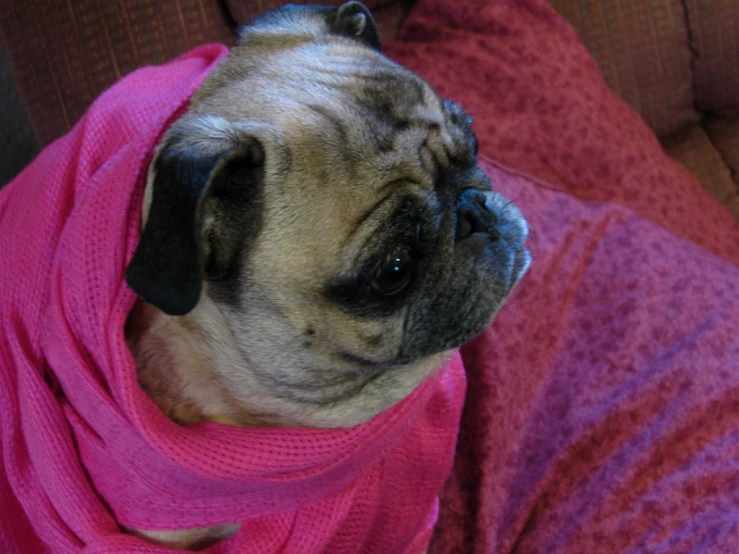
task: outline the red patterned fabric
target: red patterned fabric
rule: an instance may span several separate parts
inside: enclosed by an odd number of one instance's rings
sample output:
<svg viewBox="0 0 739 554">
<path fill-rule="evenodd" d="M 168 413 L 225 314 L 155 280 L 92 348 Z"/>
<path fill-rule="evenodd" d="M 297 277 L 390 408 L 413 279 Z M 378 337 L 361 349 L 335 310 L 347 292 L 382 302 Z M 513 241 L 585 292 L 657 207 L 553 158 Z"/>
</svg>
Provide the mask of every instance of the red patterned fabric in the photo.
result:
<svg viewBox="0 0 739 554">
<path fill-rule="evenodd" d="M 486 160 L 484 166 L 499 191 L 515 199 L 534 229 L 532 268 L 490 329 L 461 349 L 469 382 L 453 474 L 443 492 L 439 521 L 429 554 L 532 554 L 691 553 L 734 554 L 739 543 L 739 300 L 739 268 L 643 219 L 634 211 L 609 202 L 580 201 L 566 191 Z"/>
<path fill-rule="evenodd" d="M 469 385 L 454 471 L 442 497 L 442 511 L 430 554 L 657 552 L 734 553 L 739 542 L 739 294 L 739 228 L 728 210 L 708 195 L 685 169 L 665 155 L 644 122 L 606 87 L 594 63 L 569 26 L 543 0 L 421 0 L 401 33 L 401 41 L 389 47 L 389 55 L 429 79 L 441 93 L 460 101 L 475 117 L 485 166 L 499 190 L 517 202 L 532 224 L 533 267 L 490 329 L 462 349 Z"/>
</svg>

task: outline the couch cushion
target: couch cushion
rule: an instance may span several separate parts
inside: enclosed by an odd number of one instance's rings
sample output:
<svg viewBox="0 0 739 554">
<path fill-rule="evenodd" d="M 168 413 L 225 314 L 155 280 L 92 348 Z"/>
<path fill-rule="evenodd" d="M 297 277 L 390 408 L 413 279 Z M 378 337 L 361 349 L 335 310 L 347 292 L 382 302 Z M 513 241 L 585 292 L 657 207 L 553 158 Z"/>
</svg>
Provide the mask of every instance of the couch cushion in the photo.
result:
<svg viewBox="0 0 739 554">
<path fill-rule="evenodd" d="M 144 65 L 163 63 L 200 44 L 211 42 L 232 43 L 232 32 L 225 20 L 217 2 L 204 2 L 197 0 L 168 1 L 156 0 L 81 0 L 63 3 L 0 0 L 0 38 L 7 52 L 13 53 L 10 60 L 19 91 L 39 143 L 44 146 L 70 129 L 97 96 L 127 73 Z"/>
<path fill-rule="evenodd" d="M 669 133 L 697 120 L 698 116 L 694 109 L 691 55 L 685 10 L 681 0 L 621 0 L 617 2 L 606 2 L 602 0 L 551 0 L 551 4 L 575 27 L 584 43 L 599 64 L 602 74 L 610 87 L 640 113 L 652 130 L 658 135 Z"/>
<path fill-rule="evenodd" d="M 704 126 L 715 148 L 720 154 L 724 163 L 726 163 L 730 171 L 734 184 L 733 195 L 730 195 L 725 202 L 733 212 L 738 219 L 739 217 L 739 116 L 714 116 L 709 118 L 704 122 Z"/>
<path fill-rule="evenodd" d="M 706 190 L 719 200 L 725 204 L 736 195 L 737 189 L 736 185 L 732 179 L 732 173 L 721 152 L 716 147 L 702 126 L 696 124 L 692 124 L 661 139 L 665 151 L 686 166 Z"/>
<path fill-rule="evenodd" d="M 731 170 L 735 183 L 739 186 L 739 116 L 735 115 L 733 116 L 716 116 L 710 117 L 705 120 L 704 125 L 708 135 L 725 162 Z"/>
<path fill-rule="evenodd" d="M 735 0 L 686 0 L 695 57 L 696 104 L 702 112 L 723 112 L 739 110 L 739 3 Z"/>
<path fill-rule="evenodd" d="M 179 1 L 163 0 L 81 0 L 54 7 L 48 3 L 0 0 L 0 43 L 8 53 L 16 83 L 38 142 L 43 147 L 70 129 L 96 97 L 127 73 L 142 66 L 163 63 L 198 45 L 217 41 L 231 46 L 235 39 L 227 14 L 218 1 L 183 0 Z M 341 4 L 344 0 L 226 0 L 226 7 L 236 22 L 244 23 L 267 10 L 289 3 Z M 411 2 L 390 0 L 364 0 L 369 8 L 386 8 L 379 11 L 378 24 L 385 40 L 391 40 L 397 31 L 398 24 Z"/>
<path fill-rule="evenodd" d="M 8 65 L 8 60 L 0 47 L 0 127 L 4 136 L 0 144 L 0 188 L 7 183 L 35 157 L 39 150 L 26 114 L 24 110 Z"/>
</svg>

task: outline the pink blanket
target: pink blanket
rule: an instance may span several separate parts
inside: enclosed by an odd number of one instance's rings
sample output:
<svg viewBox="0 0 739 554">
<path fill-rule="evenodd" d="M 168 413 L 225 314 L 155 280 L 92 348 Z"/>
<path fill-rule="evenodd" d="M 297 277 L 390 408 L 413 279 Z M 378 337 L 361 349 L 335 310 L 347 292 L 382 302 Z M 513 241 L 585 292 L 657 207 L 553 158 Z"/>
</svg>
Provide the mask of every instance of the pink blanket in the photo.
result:
<svg viewBox="0 0 739 554">
<path fill-rule="evenodd" d="M 168 420 L 138 386 L 134 367 L 124 339 L 124 322 L 136 298 L 121 277 L 138 239 L 139 217 L 146 167 L 163 129 L 181 113 L 194 89 L 226 53 L 225 47 L 206 45 L 165 66 L 137 71 L 102 95 L 72 132 L 46 149 L 35 162 L 0 194 L 0 411 L 0 551 L 4 554 L 87 552 L 167 552 L 121 532 L 117 524 L 146 529 L 176 529 L 244 521 L 238 534 L 208 550 L 212 552 L 321 554 L 355 552 L 418 554 L 426 548 L 438 511 L 437 498 L 451 467 L 465 380 L 458 356 L 404 401 L 365 424 L 348 430 L 243 429 L 211 423 L 181 427 Z"/>
<path fill-rule="evenodd" d="M 497 189 L 515 199 L 532 223 L 533 267 L 490 329 L 461 350 L 469 385 L 453 472 L 444 489 L 431 554 L 686 552 L 735 553 L 739 534 L 739 231 L 729 212 L 709 197 L 686 171 L 667 157 L 638 117 L 608 91 L 573 31 L 543 0 L 420 0 L 391 56 L 418 71 L 475 115 L 485 165 Z M 132 426 L 141 426 L 162 464 L 179 469 L 202 452 L 234 452 L 213 442 L 225 429 L 211 425 L 182 430 L 157 417 L 159 428 L 144 426 L 143 414 L 154 415 L 128 372 L 109 374 L 103 368 L 120 368 L 120 328 L 104 325 L 116 317 L 121 323 L 128 304 L 92 310 L 97 299 L 128 294 L 119 281 L 87 281 L 91 266 L 110 260 L 121 265 L 131 246 L 129 211 L 112 221 L 93 211 L 96 226 L 119 229 L 116 237 L 91 235 L 75 247 L 38 233 L 36 251 L 0 236 L 3 270 L 10 251 L 23 273 L 10 290 L 5 271 L 0 275 L 0 295 L 15 294 L 14 310 L 0 313 L 3 333 L 12 330 L 17 338 L 12 347 L 0 340 L 3 466 L 12 484 L 0 480 L 0 552 L 42 552 L 38 536 L 74 551 L 90 538 L 91 551 L 147 551 L 139 542 L 119 534 L 113 522 L 116 506 L 83 486 L 90 482 L 75 461 L 73 433 L 85 460 L 97 460 L 99 443 L 124 448 L 115 437 Z M 183 102 L 219 51 L 205 49 L 177 63 L 179 74 L 163 69 L 141 71 L 117 88 L 124 111 L 109 114 L 123 131 L 99 145 L 99 120 L 86 119 L 61 149 L 55 145 L 24 177 L 47 174 L 52 165 L 68 176 L 117 173 L 128 158 L 127 143 L 164 124 L 166 109 Z M 7 193 L 0 197 L 0 225 L 45 206 L 58 216 L 34 225 L 61 229 L 69 220 L 63 210 L 77 194 L 76 210 L 87 210 L 118 198 L 104 191 L 86 191 L 77 189 L 43 199 L 34 193 L 11 210 Z M 140 477 L 107 483 L 132 496 L 137 483 L 155 486 L 172 511 L 133 502 L 129 509 L 165 519 L 192 501 L 206 503 L 217 483 L 231 484 L 237 476 L 212 481 L 200 496 L 177 497 L 175 486 L 196 489 L 207 467 L 195 467 L 192 481 L 154 485 L 149 479 L 155 469 L 141 463 Z M 45 363 L 52 331 L 84 330 L 82 343 L 69 343 L 53 357 L 99 364 L 97 375 L 81 374 L 78 383 L 56 385 Z M 286 552 L 304 552 L 288 542 L 289 530 L 320 521 L 326 530 L 341 519 L 345 496 L 330 496 L 337 518 L 310 519 L 312 513 L 254 520 L 249 532 L 261 537 L 280 536 Z M 454 434 L 443 412 L 460 383 L 456 365 L 414 396 L 432 395 L 424 415 L 437 414 L 438 433 L 448 442 Z M 394 508 L 415 514 L 402 486 L 422 486 L 435 471 L 421 464 L 381 493 Z M 20 294 L 20 287 L 44 287 L 50 273 L 74 303 L 47 320 L 49 303 L 62 289 L 48 290 L 43 299 Z M 109 400 L 80 413 L 71 401 L 93 390 Z M 199 447 L 181 458 L 174 453 L 182 432 Z M 100 159 L 69 160 L 84 139 Z M 87 350 L 94 330 L 109 333 L 98 342 L 103 350 Z M 83 305 L 94 318 L 77 320 L 73 304 Z M 97 412 L 121 415 L 111 430 Z M 278 471 L 267 475 L 273 485 L 293 478 Z M 42 507 L 26 516 L 16 499 Z M 146 90 L 134 104 L 125 95 Z M 95 486 L 107 476 L 89 474 Z M 150 146 L 138 145 L 142 161 Z M 48 428 L 42 414 L 55 413 Z"/>
</svg>

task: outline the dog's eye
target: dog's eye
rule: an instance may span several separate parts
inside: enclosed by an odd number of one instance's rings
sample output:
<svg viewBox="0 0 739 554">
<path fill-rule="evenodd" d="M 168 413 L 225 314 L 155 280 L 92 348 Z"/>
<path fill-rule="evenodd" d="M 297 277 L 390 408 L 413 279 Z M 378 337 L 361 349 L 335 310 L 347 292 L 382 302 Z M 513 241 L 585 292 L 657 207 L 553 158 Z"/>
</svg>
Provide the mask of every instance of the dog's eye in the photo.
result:
<svg viewBox="0 0 739 554">
<path fill-rule="evenodd" d="M 376 292 L 385 295 L 390 295 L 398 293 L 410 282 L 416 267 L 416 261 L 406 248 L 392 255 L 378 270 L 370 285 Z"/>
</svg>

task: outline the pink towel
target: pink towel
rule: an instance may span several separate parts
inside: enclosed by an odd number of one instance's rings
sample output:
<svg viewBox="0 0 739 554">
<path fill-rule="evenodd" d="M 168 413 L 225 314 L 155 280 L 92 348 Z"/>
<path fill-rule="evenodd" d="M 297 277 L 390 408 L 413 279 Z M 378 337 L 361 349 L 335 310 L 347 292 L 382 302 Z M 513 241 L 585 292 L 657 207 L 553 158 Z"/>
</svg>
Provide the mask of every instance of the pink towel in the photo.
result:
<svg viewBox="0 0 739 554">
<path fill-rule="evenodd" d="M 466 380 L 458 355 L 404 401 L 365 424 L 348 430 L 243 429 L 211 423 L 182 427 L 168 420 L 138 386 L 134 366 L 124 339 L 124 322 L 136 298 L 121 277 L 138 239 L 139 214 L 147 164 L 164 130 L 184 109 L 192 92 L 228 51 L 222 46 L 204 46 L 165 66 L 138 70 L 104 94 L 70 133 L 52 145 L 0 195 L 0 409 L 2 414 L 0 438 L 0 552 L 31 554 L 38 552 L 168 552 L 119 531 L 118 524 L 145 529 L 176 529 L 244 521 L 238 534 L 214 546 L 208 552 L 280 553 L 330 553 L 361 552 L 418 554 L 427 546 L 438 509 L 438 494 L 450 469 Z"/>
</svg>

